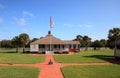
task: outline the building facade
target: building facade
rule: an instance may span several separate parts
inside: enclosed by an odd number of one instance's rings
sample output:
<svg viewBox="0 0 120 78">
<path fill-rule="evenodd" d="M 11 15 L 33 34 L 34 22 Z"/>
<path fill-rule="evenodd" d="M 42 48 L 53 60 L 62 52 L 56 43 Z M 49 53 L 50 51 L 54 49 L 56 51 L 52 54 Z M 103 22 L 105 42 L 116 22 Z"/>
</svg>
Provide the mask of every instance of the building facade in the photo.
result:
<svg viewBox="0 0 120 78">
<path fill-rule="evenodd" d="M 50 30 L 48 33 L 48 35 L 47 35 L 41 39 L 35 41 L 30 44 L 30 51 L 34 53 L 35 52 L 48 54 L 61 53 L 66 53 L 75 51 L 79 51 L 80 49 L 80 45 L 79 41 L 65 40 L 60 40 L 60 39 L 55 37 L 52 35 L 51 34 Z"/>
<path fill-rule="evenodd" d="M 116 45 L 114 53 L 115 57 L 120 59 L 120 39 L 118 40 L 116 40 L 115 45 Z"/>
</svg>

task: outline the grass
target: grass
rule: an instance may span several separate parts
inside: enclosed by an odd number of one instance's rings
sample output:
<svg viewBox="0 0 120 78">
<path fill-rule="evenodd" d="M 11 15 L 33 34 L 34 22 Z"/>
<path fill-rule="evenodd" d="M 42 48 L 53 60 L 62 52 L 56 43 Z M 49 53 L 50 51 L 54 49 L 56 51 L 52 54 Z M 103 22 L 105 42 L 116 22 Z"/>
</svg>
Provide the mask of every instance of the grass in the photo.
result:
<svg viewBox="0 0 120 78">
<path fill-rule="evenodd" d="M 38 68 L 32 67 L 13 67 L 9 66 L 11 67 L 0 67 L 0 78 L 38 78 L 38 75 L 40 70 Z"/>
<path fill-rule="evenodd" d="M 4 49 L 0 49 L 0 53 L 16 53 L 16 48 L 6 48 Z M 21 48 L 19 48 L 18 51 L 18 53 L 23 53 L 23 49 Z M 26 48 L 25 50 L 26 52 L 30 50 Z"/>
<path fill-rule="evenodd" d="M 72 66 L 64 67 L 63 66 L 62 71 L 64 74 L 65 78 L 120 78 L 120 65 L 103 65 L 101 66 Z"/>
<path fill-rule="evenodd" d="M 36 63 L 43 62 L 45 58 L 45 55 L 37 56 L 33 56 L 29 54 L 23 53 L 19 52 L 21 53 L 16 53 L 15 50 L 0 50 L 0 63 L 5 63 L 16 64 L 20 64 L 27 63 L 25 64 L 30 63 L 31 64 Z"/>
<path fill-rule="evenodd" d="M 113 50 L 90 50 L 88 51 L 76 53 L 73 55 L 58 55 L 60 56 L 56 55 L 54 56 L 56 61 L 58 62 L 67 63 L 75 63 L 88 62 L 102 62 L 111 61 L 109 60 L 114 59 L 114 54 Z"/>
</svg>

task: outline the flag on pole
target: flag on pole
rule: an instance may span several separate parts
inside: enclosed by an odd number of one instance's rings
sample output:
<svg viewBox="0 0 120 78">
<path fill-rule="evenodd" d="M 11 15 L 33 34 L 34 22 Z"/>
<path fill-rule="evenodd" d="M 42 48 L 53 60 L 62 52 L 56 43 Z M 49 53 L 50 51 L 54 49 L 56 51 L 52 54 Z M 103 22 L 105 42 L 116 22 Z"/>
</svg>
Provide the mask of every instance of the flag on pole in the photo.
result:
<svg viewBox="0 0 120 78">
<path fill-rule="evenodd" d="M 52 28 L 54 23 L 53 22 L 51 15 L 50 17 L 50 28 Z"/>
</svg>

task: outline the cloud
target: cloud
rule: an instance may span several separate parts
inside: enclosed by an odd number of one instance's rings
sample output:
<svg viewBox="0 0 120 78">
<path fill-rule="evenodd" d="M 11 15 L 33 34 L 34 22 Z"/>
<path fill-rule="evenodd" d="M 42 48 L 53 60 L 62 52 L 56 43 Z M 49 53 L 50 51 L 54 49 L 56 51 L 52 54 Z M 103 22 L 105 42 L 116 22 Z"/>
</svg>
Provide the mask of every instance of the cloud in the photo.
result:
<svg viewBox="0 0 120 78">
<path fill-rule="evenodd" d="M 64 24 L 64 26 L 69 27 L 82 27 L 82 25 L 76 24 Z"/>
<path fill-rule="evenodd" d="M 120 27 L 120 24 L 114 24 L 115 27 Z"/>
<path fill-rule="evenodd" d="M 1 3 L 0 5 L 0 9 L 1 9 L 5 8 Z"/>
<path fill-rule="evenodd" d="M 27 11 L 23 11 L 23 17 L 28 17 L 26 16 L 33 18 L 36 16 L 32 13 Z"/>
<path fill-rule="evenodd" d="M 27 33 L 29 31 L 26 29 L 21 30 L 25 33 Z"/>
<path fill-rule="evenodd" d="M 21 17 L 17 18 L 19 17 L 14 17 L 13 19 L 17 22 L 14 22 L 22 26 L 25 26 L 27 21 L 28 21 L 32 18 L 35 18 L 35 15 L 32 13 L 27 11 L 23 11 L 21 14 Z"/>
<path fill-rule="evenodd" d="M 2 17 L 1 19 L 0 17 L 0 23 L 4 22 L 3 21 Z"/>
<path fill-rule="evenodd" d="M 75 27 L 86 28 L 90 28 L 94 26 L 90 23 L 86 23 L 88 24 L 79 25 L 81 24 L 64 24 L 64 26 L 69 27 Z"/>
<path fill-rule="evenodd" d="M 26 25 L 26 20 L 23 18 L 19 18 L 21 19 L 17 19 L 19 20 L 17 21 L 19 25 L 23 25 L 22 26 Z"/>
<path fill-rule="evenodd" d="M 90 28 L 94 25 L 89 24 L 85 24 L 87 25 L 83 25 L 85 26 L 83 27 Z"/>
<path fill-rule="evenodd" d="M 73 25 L 71 24 L 64 24 L 64 26 L 69 27 L 73 27 Z"/>
<path fill-rule="evenodd" d="M 16 22 L 14 22 L 20 25 L 23 26 L 27 25 L 26 24 L 26 20 L 23 18 L 18 18 L 14 17 L 13 20 L 14 18 Z"/>
</svg>

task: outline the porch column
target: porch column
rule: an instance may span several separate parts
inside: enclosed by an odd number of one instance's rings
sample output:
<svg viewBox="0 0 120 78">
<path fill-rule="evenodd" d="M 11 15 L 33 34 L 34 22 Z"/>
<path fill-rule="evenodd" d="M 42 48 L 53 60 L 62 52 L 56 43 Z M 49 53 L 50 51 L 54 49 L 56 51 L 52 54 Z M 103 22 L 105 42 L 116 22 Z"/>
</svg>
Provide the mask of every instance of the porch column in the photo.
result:
<svg viewBox="0 0 120 78">
<path fill-rule="evenodd" d="M 71 49 L 73 49 L 73 44 L 71 44 Z"/>
<path fill-rule="evenodd" d="M 80 48 L 80 44 L 78 44 L 78 48 Z"/>
<path fill-rule="evenodd" d="M 54 47 L 52 43 L 51 48 L 50 52 L 51 51 L 53 51 L 53 47 Z"/>
<path fill-rule="evenodd" d="M 61 43 L 60 46 L 59 51 L 61 51 L 62 50 Z"/>
<path fill-rule="evenodd" d="M 52 46 L 52 51 L 54 51 L 54 43 Z"/>
<path fill-rule="evenodd" d="M 78 49 L 78 44 L 76 44 L 76 49 Z"/>
</svg>

